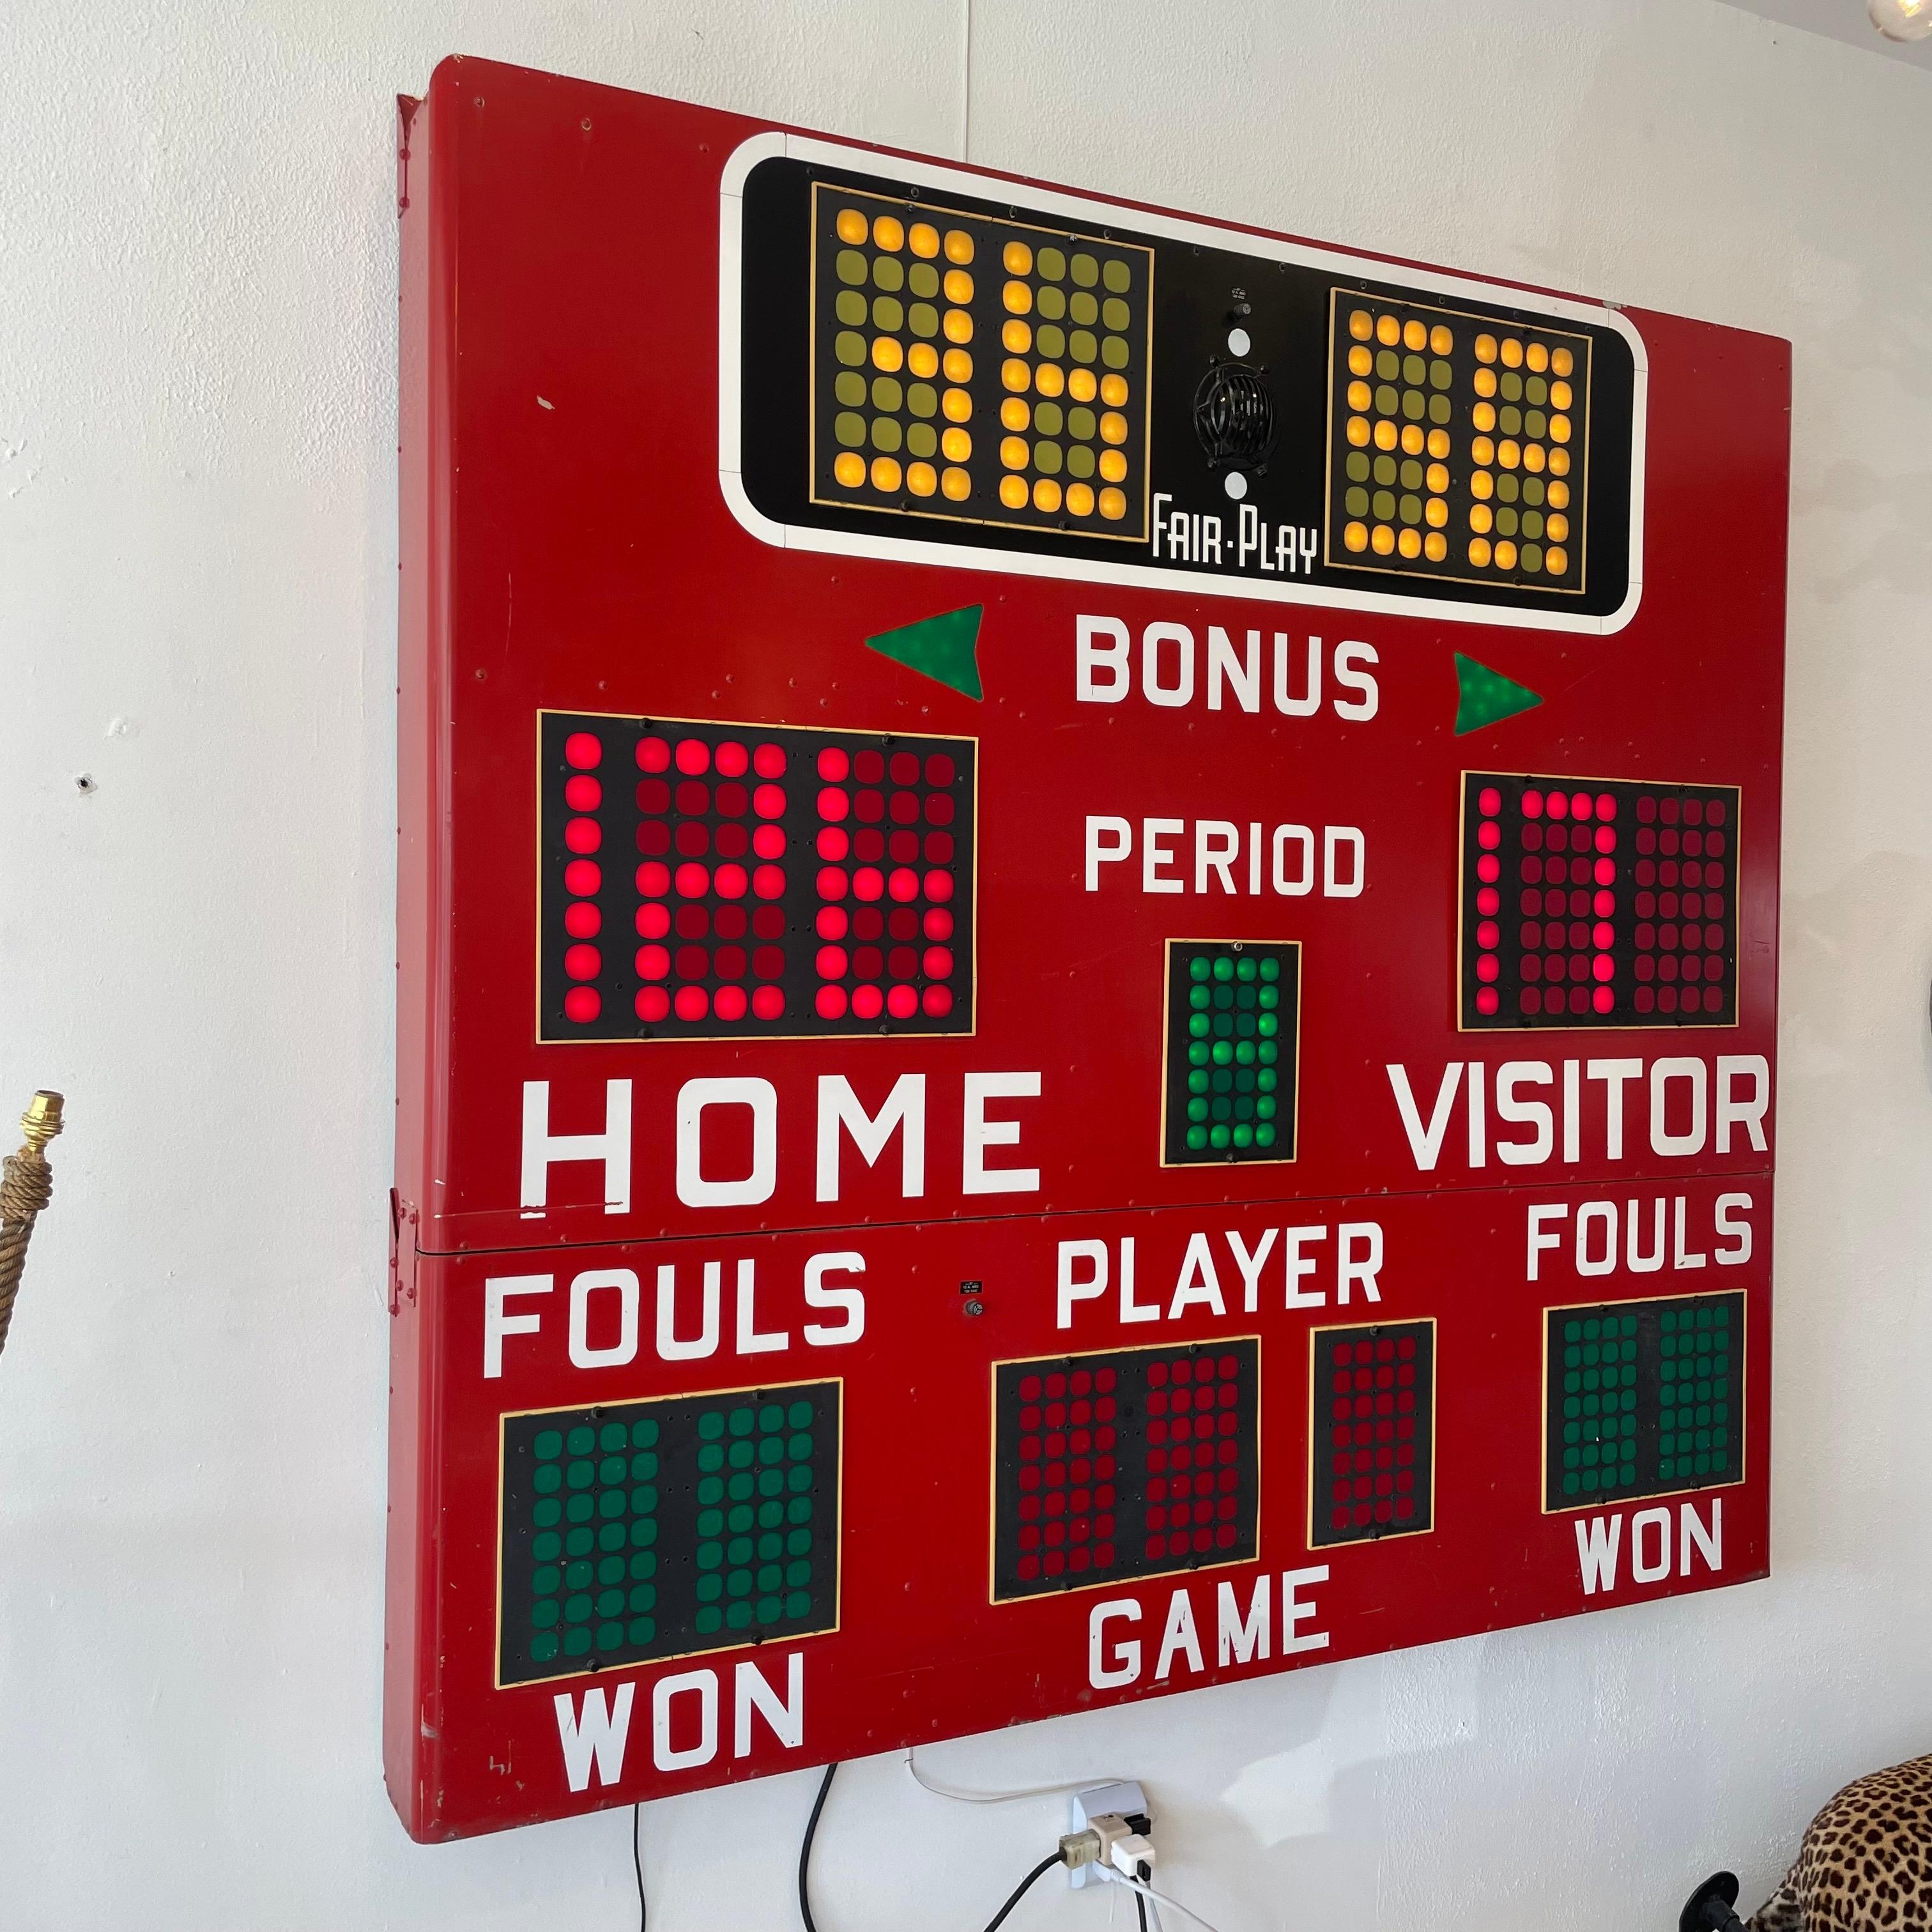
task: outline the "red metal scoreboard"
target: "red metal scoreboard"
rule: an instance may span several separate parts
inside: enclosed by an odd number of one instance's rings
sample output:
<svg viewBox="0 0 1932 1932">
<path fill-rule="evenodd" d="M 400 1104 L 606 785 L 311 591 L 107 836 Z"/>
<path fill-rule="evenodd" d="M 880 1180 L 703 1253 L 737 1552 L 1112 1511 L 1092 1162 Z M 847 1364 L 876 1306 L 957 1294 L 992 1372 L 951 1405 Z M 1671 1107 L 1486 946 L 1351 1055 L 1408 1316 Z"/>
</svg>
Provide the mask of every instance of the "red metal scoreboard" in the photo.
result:
<svg viewBox="0 0 1932 1932">
<path fill-rule="evenodd" d="M 1283 238 L 482 62 L 449 60 L 403 113 L 400 970 L 386 1763 L 398 1810 L 424 1840 L 490 1829 L 1084 1708 L 1751 1579 L 1767 1571 L 1771 1222 L 1789 350 L 1774 339 Z"/>
</svg>

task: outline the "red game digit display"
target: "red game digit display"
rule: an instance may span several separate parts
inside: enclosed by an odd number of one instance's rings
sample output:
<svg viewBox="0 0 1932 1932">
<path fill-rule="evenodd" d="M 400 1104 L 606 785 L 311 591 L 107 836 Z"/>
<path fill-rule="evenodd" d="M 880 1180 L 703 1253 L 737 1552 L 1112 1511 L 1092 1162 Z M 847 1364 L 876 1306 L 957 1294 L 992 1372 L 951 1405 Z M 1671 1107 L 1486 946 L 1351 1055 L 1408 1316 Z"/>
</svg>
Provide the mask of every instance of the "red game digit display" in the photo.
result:
<svg viewBox="0 0 1932 1932">
<path fill-rule="evenodd" d="M 992 1594 L 994 1601 L 1214 1564 L 1251 1561 L 1256 1552 L 1259 1405 L 1257 1345 L 1246 1337 L 1220 1346 L 997 1364 L 994 1376 Z"/>
<path fill-rule="evenodd" d="M 1311 1482 L 1309 1532 L 1312 1546 L 1427 1531 L 1433 1522 L 1435 1324 L 1420 1322 L 1322 1330 L 1315 1332 L 1310 1427 Z"/>
<path fill-rule="evenodd" d="M 1145 207 L 482 61 L 450 59 L 403 112 L 398 1095 L 393 1226 L 386 1776 L 408 1832 L 445 1840 L 1047 1717 L 1738 1582 L 1767 1574 L 1789 346 L 1765 336 Z"/>
</svg>

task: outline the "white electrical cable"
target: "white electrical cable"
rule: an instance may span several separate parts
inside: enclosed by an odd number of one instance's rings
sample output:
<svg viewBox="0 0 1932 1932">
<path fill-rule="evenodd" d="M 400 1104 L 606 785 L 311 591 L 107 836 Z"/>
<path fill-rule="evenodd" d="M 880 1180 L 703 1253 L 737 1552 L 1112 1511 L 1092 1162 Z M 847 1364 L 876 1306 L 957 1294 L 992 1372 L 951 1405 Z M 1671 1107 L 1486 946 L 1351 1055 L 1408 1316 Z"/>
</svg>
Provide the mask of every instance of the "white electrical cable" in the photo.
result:
<svg viewBox="0 0 1932 1932">
<path fill-rule="evenodd" d="M 952 1789 L 934 1784 L 920 1773 L 912 1750 L 909 1748 L 905 1753 L 905 1765 L 914 1780 L 930 1794 L 957 1802 L 978 1804 L 1000 1804 L 1041 1797 L 1065 1795 L 1124 1780 L 1094 1778 L 1000 1792 L 974 1792 Z"/>
<path fill-rule="evenodd" d="M 1187 1906 L 1115 1869 L 1108 1874 L 1114 1881 L 1126 1886 L 1150 1901 L 1156 1907 L 1156 1922 L 1158 1926 L 1158 1906 L 1168 1906 L 1208 1932 L 1216 1932 L 1216 1928 Z"/>
</svg>

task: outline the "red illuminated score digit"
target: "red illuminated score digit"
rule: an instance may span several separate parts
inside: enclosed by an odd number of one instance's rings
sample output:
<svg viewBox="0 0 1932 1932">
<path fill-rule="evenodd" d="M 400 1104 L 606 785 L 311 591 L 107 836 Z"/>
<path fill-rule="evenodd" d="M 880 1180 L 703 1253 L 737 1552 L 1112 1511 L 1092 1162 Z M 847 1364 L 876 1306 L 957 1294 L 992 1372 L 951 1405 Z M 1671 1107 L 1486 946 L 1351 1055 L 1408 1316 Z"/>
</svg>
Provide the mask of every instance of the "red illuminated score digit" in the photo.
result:
<svg viewBox="0 0 1932 1932">
<path fill-rule="evenodd" d="M 786 893 L 786 836 L 777 824 L 786 812 L 788 752 L 778 743 L 651 732 L 638 739 L 634 756 L 639 772 L 636 932 L 641 943 L 633 962 L 640 984 L 632 998 L 636 1018 L 649 1026 L 674 1018 L 690 1024 L 712 1018 L 729 1028 L 750 1016 L 770 1022 L 784 1016 L 784 915 L 775 905 Z"/>
<path fill-rule="evenodd" d="M 544 1038 L 698 1037 L 865 1031 L 964 1031 L 970 1029 L 971 741 L 553 715 L 543 723 L 547 753 L 542 782 L 546 938 L 540 999 Z M 619 854 L 634 844 L 637 861 L 627 882 Z M 634 788 L 614 776 L 622 764 L 635 765 Z M 628 926 L 636 938 L 627 954 L 619 937 Z"/>
<path fill-rule="evenodd" d="M 815 1012 L 825 1020 L 946 1017 L 954 1010 L 953 878 L 956 760 L 945 752 L 885 752 L 830 745 L 818 752 L 815 887 L 821 902 L 813 922 L 817 937 Z"/>
<path fill-rule="evenodd" d="M 1470 774 L 1465 784 L 1462 1023 L 1465 1028 L 1733 1024 L 1736 1016 L 1735 789 L 1720 787 L 1657 786 L 1628 782 Z"/>
</svg>

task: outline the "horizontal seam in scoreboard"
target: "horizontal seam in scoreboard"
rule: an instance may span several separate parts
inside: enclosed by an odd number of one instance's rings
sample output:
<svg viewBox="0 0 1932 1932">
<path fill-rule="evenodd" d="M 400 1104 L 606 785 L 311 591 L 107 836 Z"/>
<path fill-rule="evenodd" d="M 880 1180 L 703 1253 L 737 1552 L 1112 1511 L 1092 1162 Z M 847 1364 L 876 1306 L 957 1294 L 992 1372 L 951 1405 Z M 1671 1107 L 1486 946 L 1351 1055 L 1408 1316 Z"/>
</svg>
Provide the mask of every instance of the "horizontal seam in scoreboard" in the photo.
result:
<svg viewBox="0 0 1932 1932">
<path fill-rule="evenodd" d="M 1166 1203 L 1015 1211 L 1005 1214 L 830 1223 L 800 1223 L 776 1228 L 694 1234 L 588 1237 L 472 1247 L 415 1249 L 418 1257 L 444 1261 L 522 1253 L 542 1249 L 656 1247 L 675 1242 L 718 1244 L 863 1232 L 886 1233 L 918 1228 L 968 1228 L 1009 1222 L 1072 1221 L 1105 1215 L 1119 1216 L 1255 1211 L 1334 1203 L 1449 1197 L 1460 1199 L 1489 1193 L 1514 1201 L 1520 1196 L 1521 1187 L 1500 1184 L 1268 1196 L 1246 1200 L 1226 1197 Z M 1667 1172 L 1554 1181 L 1546 1190 L 1553 1194 L 1585 1193 L 1594 1190 L 1705 1183 L 1714 1186 L 1753 1179 L 1771 1181 L 1775 1169 L 1768 1166 L 1714 1172 L 1702 1169 L 1678 1177 Z M 494 1216 L 516 1214 L 514 1208 L 476 1210 Z M 587 1204 L 571 1212 L 602 1213 L 596 1204 Z M 440 1225 L 465 1217 L 444 1216 Z"/>
</svg>

